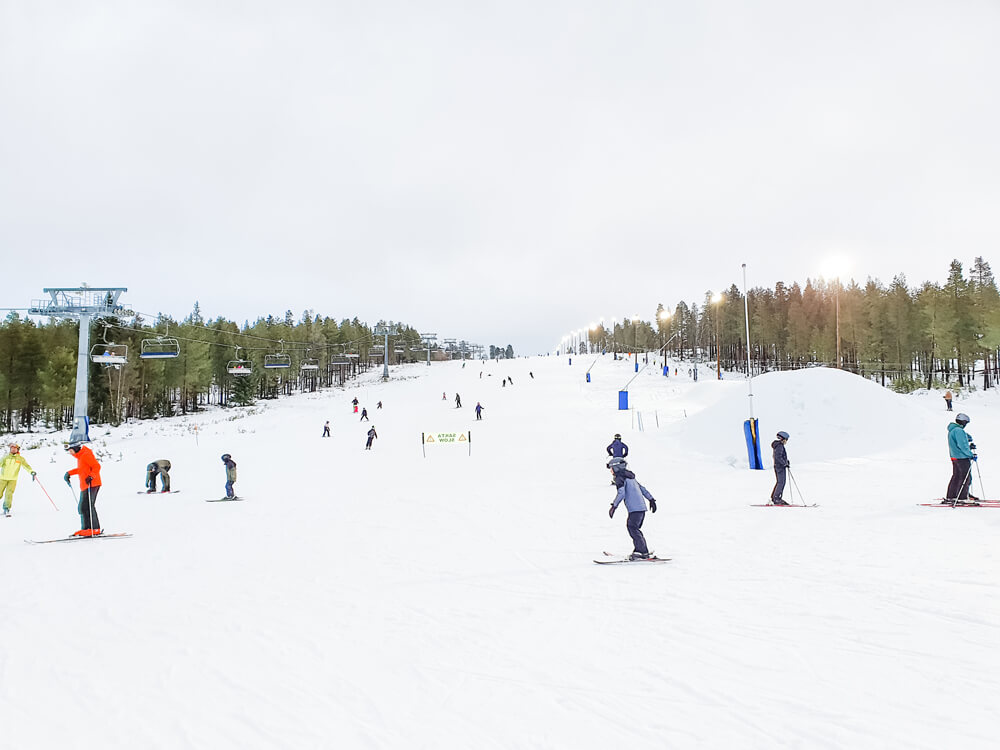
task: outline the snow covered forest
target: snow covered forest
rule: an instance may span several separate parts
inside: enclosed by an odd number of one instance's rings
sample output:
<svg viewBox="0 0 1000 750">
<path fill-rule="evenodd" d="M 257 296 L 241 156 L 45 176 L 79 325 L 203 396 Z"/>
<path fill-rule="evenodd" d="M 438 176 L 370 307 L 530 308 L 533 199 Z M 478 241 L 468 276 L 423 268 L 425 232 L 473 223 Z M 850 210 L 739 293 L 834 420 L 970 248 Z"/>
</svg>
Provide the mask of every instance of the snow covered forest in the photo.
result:
<svg viewBox="0 0 1000 750">
<path fill-rule="evenodd" d="M 983 388 L 994 385 L 1000 356 L 1000 295 L 989 264 L 979 256 L 967 274 L 958 260 L 952 261 L 946 281 L 910 287 L 901 273 L 887 286 L 873 278 L 863 284 L 821 280 L 749 290 L 752 374 L 820 365 L 836 365 L 838 316 L 842 367 L 902 392 L 933 385 L 967 387 L 980 375 Z M 224 318 L 205 320 L 197 304 L 181 323 L 161 315 L 154 322 L 137 315 L 96 320 L 91 343 L 121 346 L 128 365 L 108 368 L 93 363 L 90 384 L 91 417 L 95 422 L 117 424 L 130 417 L 148 418 L 186 413 L 206 404 L 248 404 L 259 398 L 340 385 L 383 358 L 381 338 L 357 318 L 338 321 L 306 311 L 298 321 L 289 309 L 283 318 L 268 316 L 241 325 Z M 0 431 L 29 430 L 39 424 L 60 429 L 72 419 L 78 330 L 76 322 L 52 321 L 41 326 L 12 312 L 0 326 Z M 747 364 L 743 293 L 734 283 L 715 303 L 709 291 L 701 304 L 680 302 L 672 311 L 659 304 L 650 322 L 638 319 L 597 326 L 588 332 L 590 351 L 650 351 L 664 347 L 675 360 L 720 361 L 723 370 L 745 372 Z M 398 333 L 390 342 L 389 363 L 421 360 L 428 353 L 417 329 L 398 323 Z M 159 337 L 177 339 L 179 355 L 162 362 L 141 358 L 143 342 Z M 230 377 L 227 365 L 236 360 L 248 363 L 250 377 Z M 489 346 L 490 357 L 513 357 L 513 347 Z M 266 367 L 268 357 L 282 357 L 288 366 Z M 432 345 L 434 358 L 451 356 L 446 349 Z"/>
<path fill-rule="evenodd" d="M 973 377 L 981 375 L 984 389 L 995 385 L 1000 354 L 1000 295 L 989 264 L 977 256 L 968 275 L 959 260 L 952 261 L 944 284 L 926 282 L 914 289 L 900 273 L 888 286 L 870 277 L 865 284 L 808 279 L 804 285 L 777 283 L 773 289 L 757 287 L 749 290 L 751 357 L 752 374 L 820 365 L 836 366 L 838 308 L 842 367 L 900 391 L 939 385 L 971 386 Z M 592 350 L 652 350 L 664 346 L 675 359 L 706 359 L 714 363 L 718 354 L 723 371 L 747 371 L 744 295 L 734 283 L 715 303 L 712 292 L 706 292 L 702 304 L 680 302 L 672 311 L 659 306 L 654 317 L 655 324 L 626 320 L 611 327 L 599 325 L 588 333 Z"/>
</svg>

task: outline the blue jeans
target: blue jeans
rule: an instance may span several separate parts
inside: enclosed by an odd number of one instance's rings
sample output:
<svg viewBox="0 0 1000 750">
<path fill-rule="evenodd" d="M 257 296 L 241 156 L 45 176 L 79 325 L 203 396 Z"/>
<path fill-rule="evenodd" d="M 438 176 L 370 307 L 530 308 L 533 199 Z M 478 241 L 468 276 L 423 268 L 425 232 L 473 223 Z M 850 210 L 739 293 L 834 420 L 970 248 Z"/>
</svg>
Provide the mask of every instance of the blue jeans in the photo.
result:
<svg viewBox="0 0 1000 750">
<path fill-rule="evenodd" d="M 233 485 L 234 483 L 231 481 L 227 481 L 225 486 L 226 492 L 226 496 L 231 498 L 235 496 Z"/>
<path fill-rule="evenodd" d="M 641 527 L 644 521 L 645 511 L 637 511 L 633 512 L 629 512 L 627 522 L 627 529 L 634 543 L 634 551 L 643 554 L 648 554 L 648 549 Z"/>
</svg>

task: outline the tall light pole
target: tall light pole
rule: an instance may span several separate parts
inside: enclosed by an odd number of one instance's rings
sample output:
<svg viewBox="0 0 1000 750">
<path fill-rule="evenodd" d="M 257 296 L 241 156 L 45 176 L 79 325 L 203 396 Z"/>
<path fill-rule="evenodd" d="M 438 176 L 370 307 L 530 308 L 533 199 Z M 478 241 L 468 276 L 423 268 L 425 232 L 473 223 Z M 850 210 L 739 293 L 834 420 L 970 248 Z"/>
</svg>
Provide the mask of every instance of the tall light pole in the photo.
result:
<svg viewBox="0 0 1000 750">
<path fill-rule="evenodd" d="M 838 277 L 836 281 L 835 296 L 836 318 L 836 355 L 837 369 L 841 369 L 842 366 L 841 351 L 840 321 L 839 302 L 840 279 Z"/>
<path fill-rule="evenodd" d="M 716 306 L 716 312 L 715 316 L 716 320 L 716 340 L 717 362 L 717 379 L 721 380 L 721 361 L 720 338 L 720 312 L 721 308 L 720 304 L 723 299 L 723 295 L 721 293 L 717 293 L 712 297 L 712 301 Z"/>
<path fill-rule="evenodd" d="M 659 313 L 661 340 L 661 350 L 663 346 L 664 334 L 663 327 L 670 319 L 671 315 L 667 308 L 665 308 Z M 666 356 L 664 352 L 664 359 Z"/>
<path fill-rule="evenodd" d="M 632 321 L 634 332 L 634 350 L 637 355 L 637 335 L 638 329 L 637 325 L 640 319 L 638 314 L 634 314 L 632 317 Z"/>
</svg>

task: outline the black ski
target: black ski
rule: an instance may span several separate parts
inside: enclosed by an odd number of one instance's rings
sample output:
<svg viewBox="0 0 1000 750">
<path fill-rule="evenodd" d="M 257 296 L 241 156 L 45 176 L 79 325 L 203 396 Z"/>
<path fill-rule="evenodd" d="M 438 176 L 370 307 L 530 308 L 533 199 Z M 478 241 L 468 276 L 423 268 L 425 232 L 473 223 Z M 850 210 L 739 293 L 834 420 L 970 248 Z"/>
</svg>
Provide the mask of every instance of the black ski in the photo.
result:
<svg viewBox="0 0 1000 750">
<path fill-rule="evenodd" d="M 231 497 L 226 497 L 215 499 L 209 499 L 205 502 L 223 502 L 238 501 L 242 501 L 246 498 L 239 497 L 235 497 L 229 498 Z"/>
<path fill-rule="evenodd" d="M 180 492 L 180 490 L 171 490 L 167 491 L 156 491 L 152 492 L 144 491 L 137 491 L 136 495 L 137 494 L 142 495 L 148 495 L 171 494 L 176 494 Z"/>
</svg>

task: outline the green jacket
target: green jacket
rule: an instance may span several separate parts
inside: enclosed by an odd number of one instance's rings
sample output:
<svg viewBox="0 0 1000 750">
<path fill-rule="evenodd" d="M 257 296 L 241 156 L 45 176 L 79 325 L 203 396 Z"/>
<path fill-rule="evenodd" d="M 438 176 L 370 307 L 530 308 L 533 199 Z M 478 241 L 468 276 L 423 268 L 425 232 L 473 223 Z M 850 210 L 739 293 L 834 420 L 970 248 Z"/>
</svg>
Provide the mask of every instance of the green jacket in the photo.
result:
<svg viewBox="0 0 1000 750">
<path fill-rule="evenodd" d="M 30 472 L 34 473 L 32 468 L 19 452 L 17 455 L 9 452 L 0 460 L 0 480 L 16 480 L 21 467 L 23 466 Z"/>
</svg>

